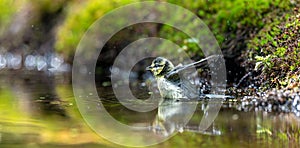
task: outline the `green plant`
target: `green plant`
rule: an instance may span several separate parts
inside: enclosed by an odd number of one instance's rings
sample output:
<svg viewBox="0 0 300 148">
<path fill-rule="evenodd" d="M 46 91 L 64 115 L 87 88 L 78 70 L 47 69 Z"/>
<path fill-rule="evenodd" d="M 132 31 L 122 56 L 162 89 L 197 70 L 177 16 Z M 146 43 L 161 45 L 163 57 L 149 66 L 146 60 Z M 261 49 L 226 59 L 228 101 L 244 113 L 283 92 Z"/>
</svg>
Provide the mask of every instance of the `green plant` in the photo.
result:
<svg viewBox="0 0 300 148">
<path fill-rule="evenodd" d="M 294 10 L 296 11 L 287 13 L 285 16 L 265 26 L 248 44 L 249 51 L 248 52 L 248 56 L 250 57 L 250 61 L 255 64 L 254 70 L 260 73 L 258 77 L 264 81 L 265 81 L 264 85 L 271 86 L 275 86 L 280 88 L 289 86 L 291 80 L 299 81 L 300 69 L 299 70 L 300 62 L 299 63 L 300 55 L 300 49 L 299 45 L 300 32 L 299 34 L 300 27 L 300 23 L 299 21 L 300 17 L 297 9 Z"/>
<path fill-rule="evenodd" d="M 232 40 L 236 38 L 237 32 L 243 32 L 240 30 L 246 30 L 257 29 L 262 28 L 265 24 L 264 18 L 268 15 L 273 12 L 274 8 L 281 11 L 289 10 L 291 5 L 289 0 L 274 0 L 254 0 L 250 1 L 246 0 L 234 0 L 230 1 L 218 0 L 212 0 L 208 1 L 204 0 L 195 1 L 191 0 L 187 0 L 183 4 L 181 0 L 166 0 L 169 2 L 180 5 L 190 10 L 199 16 L 208 26 L 211 29 L 220 45 L 228 40 Z M 167 26 L 163 26 L 160 32 L 160 35 L 165 36 L 169 39 L 183 47 L 187 47 L 188 51 L 192 51 L 191 57 L 196 55 L 201 56 L 202 54 L 200 48 L 192 45 L 185 45 L 185 40 L 188 39 L 184 34 L 178 31 Z M 260 41 L 264 44 L 273 39 L 270 37 Z M 275 28 L 271 34 L 277 34 L 279 30 Z M 277 42 L 273 42 L 274 46 L 277 46 Z"/>
<path fill-rule="evenodd" d="M 73 54 L 75 50 L 77 45 L 84 34 L 93 22 L 100 18 L 102 16 L 109 11 L 120 6 L 134 2 L 138 1 L 136 0 L 114 0 L 108 1 L 92 0 L 88 0 L 86 1 L 80 1 L 77 3 L 73 3 L 68 7 L 67 11 L 67 15 L 65 20 L 63 24 L 58 28 L 56 45 L 55 46 L 57 51 L 69 56 Z"/>
</svg>

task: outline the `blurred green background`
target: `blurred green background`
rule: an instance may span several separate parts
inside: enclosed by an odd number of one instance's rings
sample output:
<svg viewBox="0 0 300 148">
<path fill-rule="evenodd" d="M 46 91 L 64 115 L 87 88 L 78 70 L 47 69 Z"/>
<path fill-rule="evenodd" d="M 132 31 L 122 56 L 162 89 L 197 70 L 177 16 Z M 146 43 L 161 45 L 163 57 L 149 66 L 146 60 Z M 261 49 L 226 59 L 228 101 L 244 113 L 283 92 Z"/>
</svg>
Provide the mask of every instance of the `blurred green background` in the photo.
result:
<svg viewBox="0 0 300 148">
<path fill-rule="evenodd" d="M 204 21 L 214 34 L 222 50 L 226 63 L 228 82 L 229 86 L 237 84 L 241 78 L 250 72 L 252 77 L 246 79 L 242 85 L 244 89 L 253 84 L 262 92 L 273 89 L 280 90 L 289 90 L 299 92 L 300 80 L 300 17 L 300 0 L 157 0 L 164 2 L 169 2 L 183 7 L 191 11 Z M 99 137 L 87 126 L 77 109 L 72 91 L 71 78 L 69 74 L 56 76 L 19 70 L 13 71 L 0 68 L 0 147 L 120 147 Z M 31 54 L 43 55 L 49 53 L 57 53 L 63 57 L 65 61 L 71 64 L 78 43 L 93 22 L 110 11 L 121 6 L 143 0 L 27 0 L 0 0 L 0 55 L 10 52 L 24 56 Z M 226 134 L 219 136 L 210 136 L 189 132 L 177 135 L 166 142 L 156 146 L 157 147 L 245 147 L 272 147 L 299 146 L 299 119 L 292 114 L 252 112 L 242 112 L 238 105 L 228 109 L 221 109 L 221 115 L 216 120 L 216 128 Z M 193 59 L 198 60 L 203 58 L 203 53 L 194 40 L 189 38 L 186 34 L 167 25 L 150 23 L 134 25 L 119 32 L 104 46 L 103 55 L 98 59 L 103 65 L 97 65 L 96 72 L 100 75 L 99 79 L 107 81 L 107 77 L 114 58 L 126 45 L 142 36 L 152 37 L 161 37 L 173 41 Z M 129 119 L 122 116 L 122 112 L 128 112 L 116 102 L 108 105 L 118 119 L 126 123 L 139 117 L 134 115 Z M 108 94 L 103 94 L 105 99 L 109 100 L 114 98 Z M 241 120 L 234 120 L 232 115 L 237 115 Z M 193 120 L 198 121 L 199 117 L 194 117 Z M 153 112 L 146 116 L 153 117 Z"/>
<path fill-rule="evenodd" d="M 226 60 L 228 80 L 233 83 L 237 83 L 238 80 L 249 71 L 253 71 L 258 72 L 261 79 L 263 79 L 263 87 L 283 88 L 289 85 L 289 80 L 296 77 L 298 82 L 299 68 L 299 43 L 298 39 L 299 35 L 299 0 L 292 0 L 205 0 L 161 0 L 179 5 L 189 10 L 195 14 L 205 22 L 217 38 Z M 3 0 L 0 5 L 0 34 L 1 52 L 8 51 L 20 52 L 24 54 L 35 52 L 42 53 L 53 51 L 60 53 L 71 63 L 77 45 L 84 34 L 92 23 L 111 10 L 129 3 L 138 2 L 138 0 L 113 0 L 109 1 L 89 0 Z M 108 43 L 106 47 L 112 52 L 117 52 L 121 50 L 117 48 L 112 51 L 110 47 L 118 45 L 122 47 L 128 44 L 123 42 L 131 42 L 135 40 L 143 34 L 149 36 L 163 37 L 176 43 L 194 59 L 197 60 L 203 57 L 203 54 L 194 41 L 190 39 L 183 33 L 169 26 L 160 24 L 152 24 L 138 35 L 129 35 L 126 31 L 122 32 L 112 41 Z M 277 69 L 283 68 L 284 73 L 278 74 Z M 141 30 L 142 27 L 136 27 L 134 31 Z M 110 65 L 111 61 L 104 64 Z"/>
</svg>

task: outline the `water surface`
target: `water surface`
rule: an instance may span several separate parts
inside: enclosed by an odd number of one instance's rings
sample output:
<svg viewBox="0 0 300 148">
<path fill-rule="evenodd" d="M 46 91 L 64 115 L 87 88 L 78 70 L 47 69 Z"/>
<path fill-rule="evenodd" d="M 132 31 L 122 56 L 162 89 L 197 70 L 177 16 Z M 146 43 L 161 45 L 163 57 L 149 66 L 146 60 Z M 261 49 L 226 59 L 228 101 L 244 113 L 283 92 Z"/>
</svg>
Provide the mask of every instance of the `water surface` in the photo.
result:
<svg viewBox="0 0 300 148">
<path fill-rule="evenodd" d="M 103 103 L 107 111 L 117 120 L 122 123 L 133 126 L 151 126 L 148 130 L 143 131 L 150 138 L 154 139 L 160 137 L 169 136 L 173 135 L 168 141 L 150 147 L 289 147 L 296 147 L 300 145 L 300 123 L 299 118 L 292 113 L 283 113 L 256 111 L 243 111 L 240 107 L 239 102 L 224 102 L 219 114 L 210 128 L 204 132 L 199 130 L 199 126 L 206 104 L 203 102 L 175 103 L 165 102 L 156 109 L 149 112 L 139 113 L 131 110 L 125 107 L 116 100 L 113 92 L 110 87 L 99 87 L 97 89 L 101 100 L 94 103 Z M 70 75 L 64 75 L 50 76 L 41 72 L 20 74 L 13 72 L 2 72 L 0 78 L 0 147 L 119 147 L 119 146 L 104 139 L 94 132 L 86 123 L 79 112 L 73 95 Z M 195 112 L 187 124 L 185 122 L 186 118 L 191 112 Z M 196 106 L 195 110 L 190 110 L 190 106 Z M 146 92 L 140 92 L 141 95 Z"/>
</svg>

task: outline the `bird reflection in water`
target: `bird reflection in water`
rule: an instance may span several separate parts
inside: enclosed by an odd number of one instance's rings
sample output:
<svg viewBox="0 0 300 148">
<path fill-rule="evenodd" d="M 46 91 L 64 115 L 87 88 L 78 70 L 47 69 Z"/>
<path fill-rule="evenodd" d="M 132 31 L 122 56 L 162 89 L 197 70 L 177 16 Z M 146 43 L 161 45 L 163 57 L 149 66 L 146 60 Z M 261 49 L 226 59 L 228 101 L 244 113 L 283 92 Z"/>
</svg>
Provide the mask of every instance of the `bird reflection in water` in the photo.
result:
<svg viewBox="0 0 300 148">
<path fill-rule="evenodd" d="M 217 129 L 216 128 L 213 123 L 207 130 L 202 130 L 199 125 L 200 121 L 200 119 L 196 124 L 189 121 L 192 117 L 204 115 L 208 106 L 201 102 L 201 103 L 197 101 L 175 101 L 171 99 L 162 99 L 158 107 L 158 112 L 154 121 L 152 125 L 153 129 L 152 129 L 155 134 L 162 136 L 167 137 L 177 133 L 178 132 L 182 133 L 182 132 L 186 131 L 187 132 L 192 132 L 210 135 L 221 135 L 221 131 Z M 203 110 L 203 114 L 196 110 L 199 106 L 200 104 L 201 110 L 202 112 Z"/>
</svg>

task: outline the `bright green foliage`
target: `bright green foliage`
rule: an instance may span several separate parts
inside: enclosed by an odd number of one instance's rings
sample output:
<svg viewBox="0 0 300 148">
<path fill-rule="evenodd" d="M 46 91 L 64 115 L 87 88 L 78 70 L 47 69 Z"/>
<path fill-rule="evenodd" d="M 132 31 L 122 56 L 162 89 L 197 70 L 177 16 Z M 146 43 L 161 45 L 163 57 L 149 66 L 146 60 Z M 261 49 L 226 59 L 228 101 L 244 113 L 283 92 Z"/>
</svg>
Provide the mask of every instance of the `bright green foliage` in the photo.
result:
<svg viewBox="0 0 300 148">
<path fill-rule="evenodd" d="M 107 1 L 101 0 L 87 0 L 85 1 L 79 1 L 79 3 L 74 3 L 67 9 L 68 13 L 64 22 L 59 28 L 57 33 L 57 37 L 56 46 L 57 51 L 64 53 L 67 55 L 69 55 L 75 51 L 77 45 L 84 34 L 93 22 L 100 18 L 102 16 L 109 11 L 113 9 L 132 2 L 136 2 L 138 0 L 111 0 Z"/>
<path fill-rule="evenodd" d="M 208 26 L 211 29 L 219 43 L 221 45 L 224 41 L 234 39 L 239 29 L 240 30 L 246 30 L 257 29 L 262 28 L 265 24 L 264 18 L 275 9 L 282 11 L 285 10 L 289 10 L 291 5 L 289 0 L 262 0 L 251 0 L 253 1 L 245 0 L 233 0 L 229 1 L 221 0 L 198 0 L 200 1 L 187 0 L 183 2 L 182 0 L 166 0 L 169 2 L 177 4 L 182 6 L 190 10 L 199 16 Z M 168 38 L 182 46 L 186 46 L 184 42 L 186 38 L 184 34 L 174 30 L 172 32 L 169 26 L 165 26 L 161 31 L 162 35 L 168 34 Z M 187 45 L 187 50 L 191 51 L 195 54 L 201 55 L 201 50 L 197 47 Z M 277 44 L 275 41 L 274 43 L 275 47 Z M 268 42 L 266 39 L 264 42 Z"/>
<path fill-rule="evenodd" d="M 182 6 L 188 9 L 200 17 L 208 26 L 211 29 L 219 43 L 222 44 L 224 41 L 234 39 L 239 29 L 240 30 L 248 30 L 260 28 L 264 25 L 264 17 L 275 9 L 278 10 L 286 10 L 290 9 L 290 0 L 263 0 L 265 1 L 257 0 L 234 0 L 230 1 L 218 0 L 196 0 L 198 1 L 190 0 L 165 0 L 165 1 Z M 67 9 L 67 13 L 66 19 L 63 24 L 59 27 L 57 35 L 56 49 L 68 55 L 74 51 L 80 39 L 89 26 L 97 19 L 109 11 L 117 7 L 133 2 L 140 1 L 138 0 L 123 0 L 101 1 L 88 0 L 86 1 L 78 1 L 81 3 L 74 3 Z M 167 25 L 162 25 L 159 35 L 176 43 L 187 51 L 192 56 L 202 56 L 201 50 L 193 43 L 187 42 L 189 37 Z M 275 41 L 273 45 L 276 45 Z"/>
<path fill-rule="evenodd" d="M 0 5 L 0 35 L 3 32 L 13 17 L 12 17 L 19 8 L 22 3 L 24 3 L 25 0 L 1 0 Z"/>
<path fill-rule="evenodd" d="M 290 87 L 291 83 L 295 84 L 300 82 L 300 61 L 299 63 L 300 55 L 299 39 L 300 37 L 300 14 L 296 7 L 294 13 L 291 12 L 290 14 L 267 25 L 256 35 L 254 39 L 250 41 L 248 45 L 250 61 L 255 64 L 255 70 L 262 73 L 258 76 L 264 81 L 265 86 L 261 87 L 280 87 L 278 88 L 286 87 Z"/>
<path fill-rule="evenodd" d="M 13 10 L 14 9 L 8 9 L 7 5 L 8 6 L 10 6 L 12 2 L 11 0 L 5 0 L 1 2 L 0 5 L 0 28 L 1 28 L 0 30 L 2 31 L 4 27 L 10 19 L 11 14 L 12 16 Z"/>
</svg>

